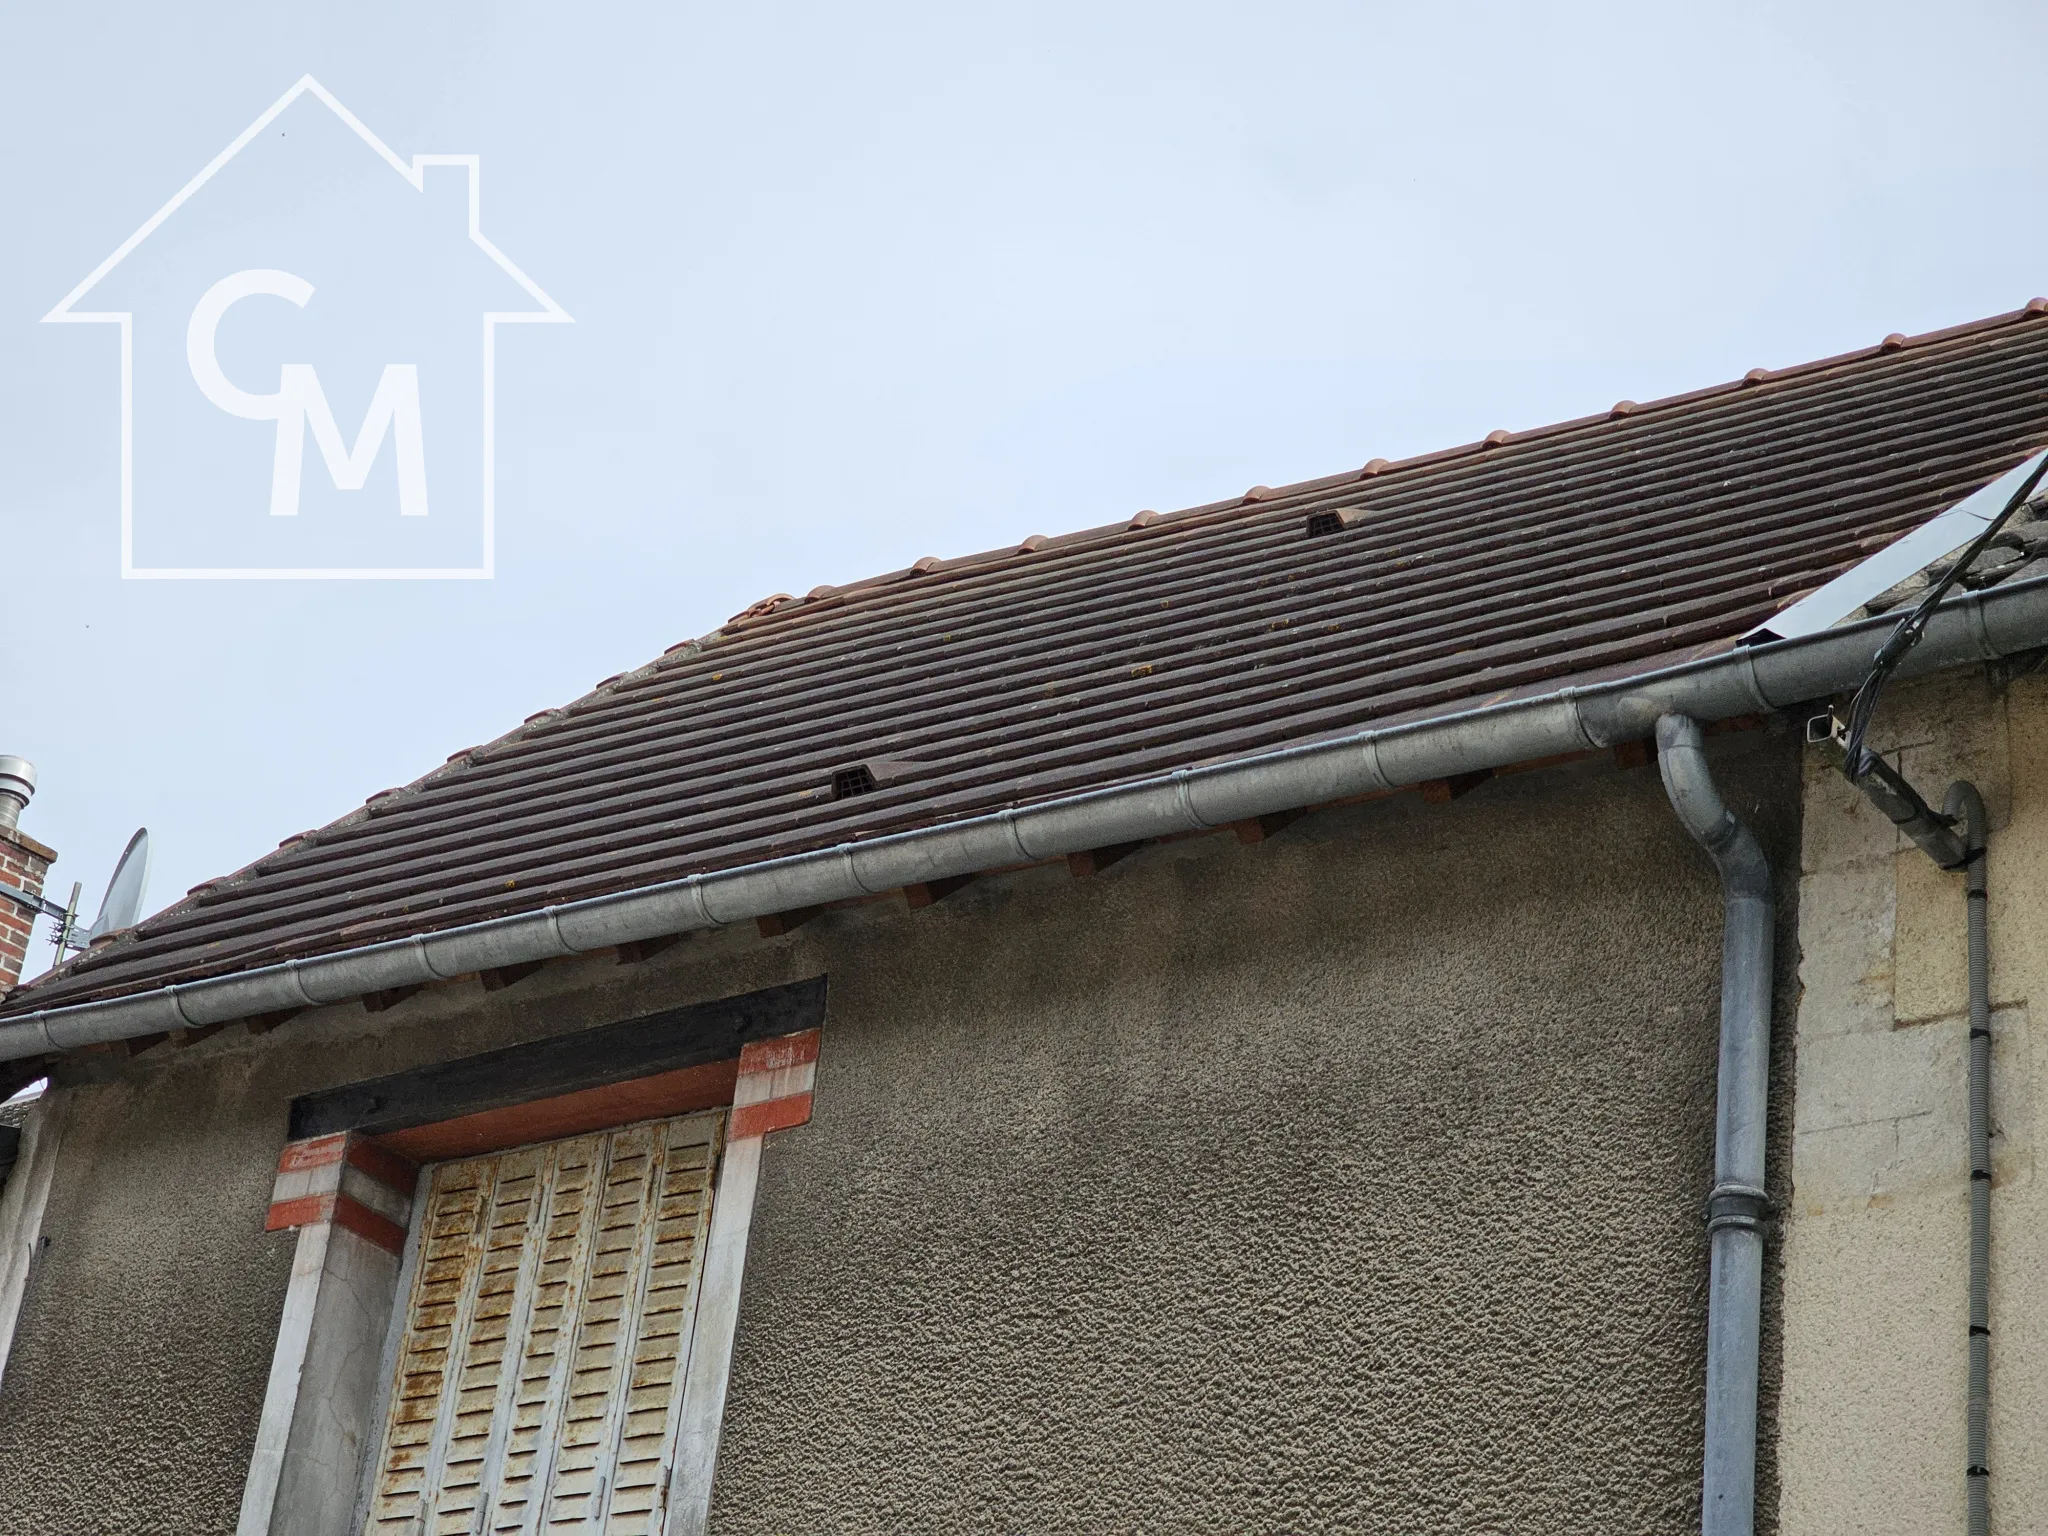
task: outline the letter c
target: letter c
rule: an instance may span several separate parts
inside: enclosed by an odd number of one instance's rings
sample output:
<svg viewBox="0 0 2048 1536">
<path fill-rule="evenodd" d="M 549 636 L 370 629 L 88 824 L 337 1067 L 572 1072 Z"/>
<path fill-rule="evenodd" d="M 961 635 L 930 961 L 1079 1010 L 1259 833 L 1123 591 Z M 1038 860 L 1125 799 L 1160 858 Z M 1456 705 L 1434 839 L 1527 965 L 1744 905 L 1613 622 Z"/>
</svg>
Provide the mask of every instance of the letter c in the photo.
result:
<svg viewBox="0 0 2048 1536">
<path fill-rule="evenodd" d="M 251 420 L 277 420 L 283 413 L 283 392 L 261 395 L 241 391 L 226 378 L 215 353 L 215 331 L 228 308 L 243 298 L 260 295 L 280 297 L 303 309 L 315 289 L 312 284 L 294 274 L 274 269 L 249 269 L 232 274 L 213 285 L 199 300 L 188 323 L 187 350 L 189 368 L 204 397 L 231 415 Z"/>
</svg>

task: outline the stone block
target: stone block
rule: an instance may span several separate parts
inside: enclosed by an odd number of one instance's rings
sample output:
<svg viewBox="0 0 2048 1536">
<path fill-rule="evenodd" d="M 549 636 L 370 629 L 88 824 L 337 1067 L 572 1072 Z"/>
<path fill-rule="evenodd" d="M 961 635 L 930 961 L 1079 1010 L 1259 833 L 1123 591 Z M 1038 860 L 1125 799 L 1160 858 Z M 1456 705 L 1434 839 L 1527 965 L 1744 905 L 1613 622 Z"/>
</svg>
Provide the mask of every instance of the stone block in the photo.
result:
<svg viewBox="0 0 2048 1536">
<path fill-rule="evenodd" d="M 1901 1125 L 1919 1129 L 1934 1118 L 1930 1115 L 1903 1121 L 1895 1119 L 1861 1122 L 1802 1134 L 1795 1137 L 1792 1212 L 1796 1219 L 1861 1208 L 1895 1198 L 1901 1185 Z"/>
<path fill-rule="evenodd" d="M 1801 999 L 1796 1026 L 1801 1040 L 1862 1031 L 1887 1033 L 1894 1027 L 1893 960 L 1895 882 L 1892 855 L 1879 853 L 1809 873 L 1801 881 L 1799 914 Z"/>
<path fill-rule="evenodd" d="M 1802 1136 L 1818 1131 L 1914 1115 L 1960 1116 L 1963 1108 L 1966 1027 L 1960 1019 L 1914 1029 L 1801 1040 L 1795 1107 L 1795 1132 Z"/>
<path fill-rule="evenodd" d="M 1833 869 L 1857 860 L 1895 853 L 1901 841 L 1896 829 L 1818 750 L 1809 749 L 1804 763 L 1805 787 L 1801 835 L 1802 873 Z"/>
<path fill-rule="evenodd" d="M 1784 1536 L 1844 1536 L 1854 1533 L 1960 1530 L 1964 1485 L 1959 1461 L 1965 1389 L 1963 1248 L 1968 1223 L 1963 1201 L 1920 1199 L 1862 1211 L 1803 1217 L 1790 1225 L 1786 1238 L 1785 1371 L 1780 1407 L 1781 1531 Z"/>
</svg>

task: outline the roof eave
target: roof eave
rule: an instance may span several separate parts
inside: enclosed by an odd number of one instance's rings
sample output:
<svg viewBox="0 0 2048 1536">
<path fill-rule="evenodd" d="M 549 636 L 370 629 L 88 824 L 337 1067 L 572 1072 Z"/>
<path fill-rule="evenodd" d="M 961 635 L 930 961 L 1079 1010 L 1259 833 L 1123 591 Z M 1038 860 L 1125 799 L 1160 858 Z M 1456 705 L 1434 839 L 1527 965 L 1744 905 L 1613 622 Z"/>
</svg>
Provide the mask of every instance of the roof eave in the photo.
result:
<svg viewBox="0 0 2048 1536">
<path fill-rule="evenodd" d="M 571 956 L 1119 844 L 1214 828 L 1298 808 L 1646 738 L 1665 713 L 1711 721 L 1803 704 L 1856 686 L 1870 663 L 1874 637 L 1898 621 L 1881 617 L 1642 674 L 1166 774 L 1032 805 L 367 946 L 0 1020 L 0 1061 L 329 1004 L 494 969 Z M 2048 577 L 1963 596 L 1943 605 L 1897 675 L 1905 677 L 2048 646 Z"/>
</svg>

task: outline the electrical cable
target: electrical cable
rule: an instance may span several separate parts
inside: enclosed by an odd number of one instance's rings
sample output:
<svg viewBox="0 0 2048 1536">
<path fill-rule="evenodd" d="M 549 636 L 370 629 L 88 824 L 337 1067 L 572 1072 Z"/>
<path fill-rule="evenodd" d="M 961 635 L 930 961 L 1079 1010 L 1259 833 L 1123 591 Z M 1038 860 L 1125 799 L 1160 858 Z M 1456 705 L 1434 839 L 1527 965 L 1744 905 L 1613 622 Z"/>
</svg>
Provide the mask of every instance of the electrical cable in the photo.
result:
<svg viewBox="0 0 2048 1536">
<path fill-rule="evenodd" d="M 1852 699 L 1843 746 L 1843 773 L 1853 782 L 1861 782 L 1873 770 L 1875 756 L 1863 743 L 1885 683 L 1910 651 L 1918 644 L 1929 620 L 1950 589 L 1971 566 L 2019 508 L 2027 502 L 2048 469 L 2048 454 L 2044 454 L 2002 509 L 1922 597 L 1909 614 L 1894 628 L 1876 653 L 1872 665 Z"/>
</svg>

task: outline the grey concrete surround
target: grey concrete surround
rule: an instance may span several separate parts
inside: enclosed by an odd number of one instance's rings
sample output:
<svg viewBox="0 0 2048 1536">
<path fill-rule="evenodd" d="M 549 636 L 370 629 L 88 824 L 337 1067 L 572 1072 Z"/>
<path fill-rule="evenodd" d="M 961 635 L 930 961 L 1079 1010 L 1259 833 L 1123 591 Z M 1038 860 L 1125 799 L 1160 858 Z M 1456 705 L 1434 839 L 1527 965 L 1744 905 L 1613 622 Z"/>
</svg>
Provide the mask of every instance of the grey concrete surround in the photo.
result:
<svg viewBox="0 0 2048 1536">
<path fill-rule="evenodd" d="M 293 1237 L 261 1230 L 292 1095 L 676 1004 L 826 972 L 832 984 L 812 1125 L 770 1136 L 761 1168 L 710 1526 L 715 1533 L 1089 1532 L 1680 1532 L 1696 1521 L 1720 926 L 1715 871 L 1674 820 L 1655 772 L 1598 762 L 1499 779 L 1446 807 L 1409 795 L 1307 818 L 1256 847 L 1225 835 L 1148 848 L 1086 881 L 1053 867 L 980 882 L 919 913 L 892 902 L 829 914 L 774 942 L 731 931 L 689 940 L 638 966 L 565 962 L 497 995 L 451 984 L 378 1015 L 338 1005 L 255 1039 L 234 1028 L 187 1051 L 159 1050 L 78 1083 L 0 1407 L 0 1533 L 223 1532 L 236 1520 L 291 1267 Z M 1756 734 L 1709 742 L 1730 805 L 1757 827 L 1784 879 L 1781 971 L 1795 967 L 1799 758 L 1791 737 Z M 1766 1301 L 1763 1530 L 1775 1530 L 1776 1265 Z M 1780 999 L 1777 1123 L 1789 1103 L 1790 993 Z"/>
</svg>

